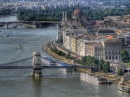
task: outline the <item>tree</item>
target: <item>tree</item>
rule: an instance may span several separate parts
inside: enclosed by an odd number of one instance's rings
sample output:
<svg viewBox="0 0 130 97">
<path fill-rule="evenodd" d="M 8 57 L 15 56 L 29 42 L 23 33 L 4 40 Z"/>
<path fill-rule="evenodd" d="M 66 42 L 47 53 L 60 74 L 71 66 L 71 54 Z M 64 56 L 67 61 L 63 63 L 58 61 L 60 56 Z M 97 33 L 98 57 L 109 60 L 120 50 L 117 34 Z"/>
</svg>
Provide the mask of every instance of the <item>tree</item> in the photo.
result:
<svg viewBox="0 0 130 97">
<path fill-rule="evenodd" d="M 90 56 L 85 56 L 83 57 L 82 58 L 82 64 L 84 65 L 88 65 L 89 66 L 93 64 L 94 64 L 98 65 L 99 61 L 99 60 L 94 57 Z"/>
<path fill-rule="evenodd" d="M 86 65 L 86 56 L 82 57 L 82 64 L 85 65 Z"/>
<path fill-rule="evenodd" d="M 124 75 L 124 73 L 122 69 L 120 67 L 117 72 L 117 75 L 122 76 Z"/>
<path fill-rule="evenodd" d="M 99 70 L 102 70 L 103 68 L 104 60 L 102 59 L 100 60 L 99 61 Z"/>
<path fill-rule="evenodd" d="M 110 67 L 110 63 L 107 61 L 105 61 L 103 65 L 103 72 L 107 73 L 109 71 Z"/>
<path fill-rule="evenodd" d="M 129 54 L 126 50 L 122 50 L 121 53 L 121 58 L 123 62 L 128 62 L 130 58 Z"/>
<path fill-rule="evenodd" d="M 61 36 L 63 35 L 59 36 L 56 42 L 59 43 L 63 43 L 63 36 Z"/>
</svg>

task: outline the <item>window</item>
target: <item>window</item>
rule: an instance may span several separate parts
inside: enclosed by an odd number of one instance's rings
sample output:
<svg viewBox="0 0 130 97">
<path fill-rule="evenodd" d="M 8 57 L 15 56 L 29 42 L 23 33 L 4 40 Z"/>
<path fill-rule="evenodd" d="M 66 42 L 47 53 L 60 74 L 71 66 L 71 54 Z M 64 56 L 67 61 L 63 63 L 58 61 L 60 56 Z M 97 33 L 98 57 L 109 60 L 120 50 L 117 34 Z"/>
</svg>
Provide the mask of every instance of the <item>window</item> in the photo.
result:
<svg viewBox="0 0 130 97">
<path fill-rule="evenodd" d="M 108 60 L 108 57 L 106 55 L 106 60 Z"/>
<path fill-rule="evenodd" d="M 111 60 L 111 56 L 109 56 L 109 60 Z"/>
<path fill-rule="evenodd" d="M 118 57 L 116 55 L 116 61 Z"/>
<path fill-rule="evenodd" d="M 114 61 L 114 56 L 112 58 Z"/>
<path fill-rule="evenodd" d="M 112 52 L 114 55 L 114 50 Z"/>
<path fill-rule="evenodd" d="M 117 50 L 115 50 L 115 54 L 117 54 Z"/>
</svg>

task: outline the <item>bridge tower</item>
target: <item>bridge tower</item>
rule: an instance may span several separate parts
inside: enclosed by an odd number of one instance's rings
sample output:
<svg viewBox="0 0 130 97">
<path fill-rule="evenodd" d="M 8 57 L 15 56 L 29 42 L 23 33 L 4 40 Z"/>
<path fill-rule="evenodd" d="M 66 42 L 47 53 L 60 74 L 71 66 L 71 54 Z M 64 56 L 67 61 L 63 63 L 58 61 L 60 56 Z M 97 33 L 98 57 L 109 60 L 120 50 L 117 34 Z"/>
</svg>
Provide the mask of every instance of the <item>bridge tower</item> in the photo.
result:
<svg viewBox="0 0 130 97">
<path fill-rule="evenodd" d="M 6 22 L 6 26 L 5 26 L 8 30 L 8 22 Z"/>
<path fill-rule="evenodd" d="M 42 71 L 41 60 L 41 56 L 40 52 L 33 52 L 33 63 L 32 64 L 33 68 L 33 72 L 32 76 L 35 77 L 42 77 Z"/>
</svg>

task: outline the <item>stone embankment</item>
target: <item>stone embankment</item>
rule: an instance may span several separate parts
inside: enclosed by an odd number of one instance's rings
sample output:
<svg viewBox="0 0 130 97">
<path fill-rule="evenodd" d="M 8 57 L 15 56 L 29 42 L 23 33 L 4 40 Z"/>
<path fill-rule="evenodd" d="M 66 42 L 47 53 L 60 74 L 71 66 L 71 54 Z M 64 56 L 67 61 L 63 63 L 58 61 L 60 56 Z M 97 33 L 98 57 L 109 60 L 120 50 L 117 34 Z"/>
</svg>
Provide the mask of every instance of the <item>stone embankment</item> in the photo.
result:
<svg viewBox="0 0 130 97">
<path fill-rule="evenodd" d="M 66 59 L 65 57 L 57 55 L 57 54 L 52 51 L 51 50 L 49 44 L 47 44 L 43 46 L 42 49 L 47 53 L 57 59 L 69 64 L 73 64 L 73 60 L 69 59 Z"/>
<path fill-rule="evenodd" d="M 51 52 L 51 48 L 54 46 L 52 46 L 53 42 L 51 42 L 47 43 L 46 45 L 44 45 L 42 49 L 47 53 L 52 56 L 56 58 L 57 59 L 69 64 L 74 64 L 74 60 L 65 58 L 65 57 L 57 55 L 57 54 L 52 51 Z M 94 73 L 95 76 L 99 76 L 103 78 L 105 78 L 109 80 L 111 80 L 117 82 L 121 79 L 120 78 L 119 76 L 114 76 L 116 75 L 109 73 L 98 72 Z M 90 73 L 90 69 L 78 69 L 78 71 L 88 73 Z M 61 50 L 61 48 L 63 52 L 63 49 L 62 48 L 58 47 L 55 47 L 59 50 Z M 54 45 L 57 46 L 59 45 Z M 65 50 L 64 52 L 66 52 Z"/>
</svg>

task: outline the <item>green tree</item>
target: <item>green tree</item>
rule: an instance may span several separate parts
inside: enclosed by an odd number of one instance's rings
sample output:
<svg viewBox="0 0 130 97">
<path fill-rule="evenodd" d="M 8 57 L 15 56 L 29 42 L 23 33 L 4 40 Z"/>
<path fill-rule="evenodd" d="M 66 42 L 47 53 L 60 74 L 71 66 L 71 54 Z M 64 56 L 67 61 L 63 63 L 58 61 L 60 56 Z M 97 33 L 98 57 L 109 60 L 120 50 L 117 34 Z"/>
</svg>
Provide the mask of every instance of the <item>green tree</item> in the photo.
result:
<svg viewBox="0 0 130 97">
<path fill-rule="evenodd" d="M 121 58 L 123 62 L 128 62 L 130 58 L 128 51 L 124 50 L 122 50 L 121 53 Z"/>
<path fill-rule="evenodd" d="M 104 60 L 102 59 L 100 60 L 99 61 L 99 70 L 102 70 L 103 68 Z"/>
<path fill-rule="evenodd" d="M 85 56 L 83 57 L 82 58 L 82 65 L 86 65 L 86 56 Z"/>
<path fill-rule="evenodd" d="M 63 35 L 59 36 L 56 42 L 59 43 L 63 43 L 63 36 L 61 36 Z"/>
<path fill-rule="evenodd" d="M 120 67 L 117 71 L 117 75 L 122 76 L 124 75 L 124 73 L 122 69 Z"/>
<path fill-rule="evenodd" d="M 109 72 L 110 67 L 110 63 L 107 61 L 105 61 L 103 65 L 103 70 L 102 68 L 103 72 L 107 73 L 108 72 Z"/>
<path fill-rule="evenodd" d="M 86 56 L 82 57 L 82 64 L 84 65 L 88 65 L 89 66 L 93 64 L 94 64 L 98 65 L 99 61 L 96 59 L 94 58 L 96 57 L 89 56 Z"/>
</svg>

